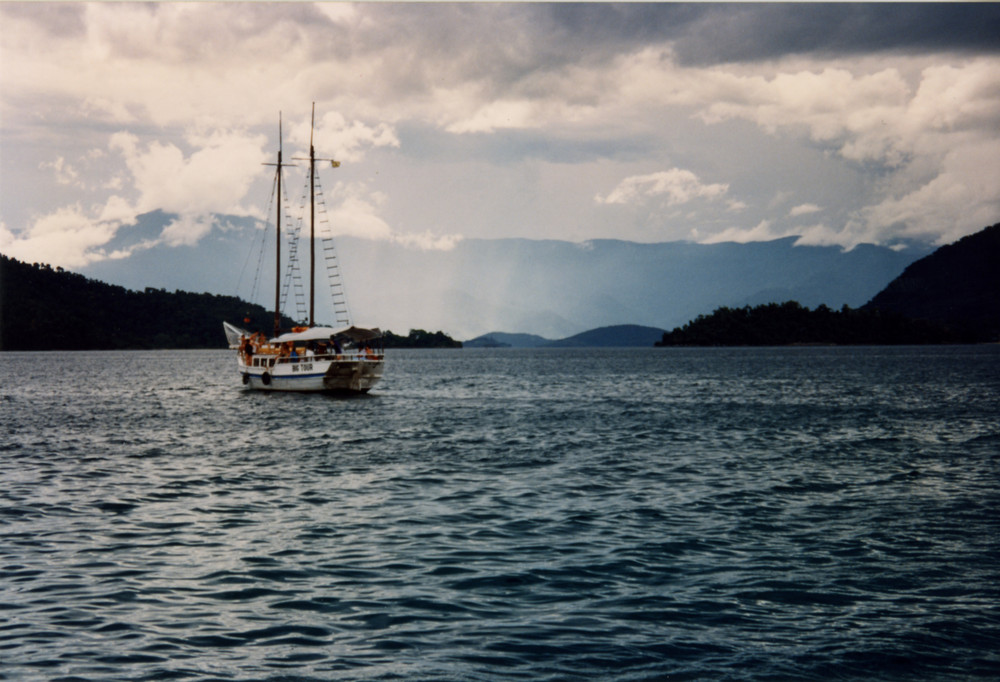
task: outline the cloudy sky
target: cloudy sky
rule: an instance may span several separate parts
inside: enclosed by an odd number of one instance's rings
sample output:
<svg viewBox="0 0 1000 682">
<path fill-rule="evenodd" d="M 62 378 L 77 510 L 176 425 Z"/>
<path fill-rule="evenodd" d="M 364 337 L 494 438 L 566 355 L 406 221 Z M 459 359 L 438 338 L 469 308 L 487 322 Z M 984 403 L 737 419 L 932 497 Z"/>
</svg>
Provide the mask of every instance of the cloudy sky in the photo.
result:
<svg viewBox="0 0 1000 682">
<path fill-rule="evenodd" d="M 111 244 L 141 214 L 158 208 L 178 216 L 154 242 L 196 245 L 218 214 L 262 217 L 268 204 L 271 170 L 282 111 L 286 159 L 307 150 L 311 102 L 317 103 L 316 152 L 343 162 L 322 172 L 337 231 L 427 249 L 448 249 L 463 238 L 620 239 L 639 241 L 747 241 L 799 235 L 803 244 L 901 244 L 913 239 L 942 244 L 1000 221 L 1000 4 L 795 4 L 93 3 L 0 2 L 0 251 L 16 258 L 73 268 L 131 253 Z M 300 191 L 301 167 L 288 170 L 290 194 Z"/>
</svg>

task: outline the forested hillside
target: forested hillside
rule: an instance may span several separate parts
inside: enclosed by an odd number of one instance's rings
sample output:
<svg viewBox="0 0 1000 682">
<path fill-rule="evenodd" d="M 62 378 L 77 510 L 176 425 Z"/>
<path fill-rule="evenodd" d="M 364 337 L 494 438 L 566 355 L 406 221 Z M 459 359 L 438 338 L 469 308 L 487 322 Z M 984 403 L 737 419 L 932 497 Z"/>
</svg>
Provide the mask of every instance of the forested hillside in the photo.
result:
<svg viewBox="0 0 1000 682">
<path fill-rule="evenodd" d="M 876 310 L 857 310 L 844 306 L 839 312 L 822 305 L 811 310 L 793 301 L 780 304 L 775 303 L 753 307 L 716 309 L 711 315 L 702 315 L 685 325 L 664 334 L 657 346 L 761 346 L 821 344 L 830 345 L 894 345 L 936 343 L 949 343 L 970 340 L 957 335 L 939 324 L 927 321 L 914 321 L 895 313 L 887 313 Z"/>
<path fill-rule="evenodd" d="M 740 308 L 721 307 L 665 334 L 657 345 L 694 345 L 698 346 L 819 344 L 859 345 L 997 342 L 1000 338 L 1000 223 L 942 247 L 907 267 L 904 272 L 860 309 L 852 309 L 845 305 L 837 312 L 822 304 L 812 311 L 795 301 Z"/>
<path fill-rule="evenodd" d="M 0 255 L 0 350 L 84 350 L 226 348 L 226 341 L 221 322 L 226 321 L 248 329 L 269 331 L 273 329 L 273 313 L 259 305 L 248 303 L 237 297 L 148 288 L 139 292 L 101 282 L 48 265 L 28 264 Z M 461 343 L 442 333 L 412 330 L 405 338 L 386 331 L 385 346 L 406 348 L 461 347 Z M 281 328 L 288 330 L 297 323 L 283 315 Z"/>
<path fill-rule="evenodd" d="M 869 302 L 864 308 L 895 312 L 911 318 L 938 321 L 967 336 L 984 341 L 996 341 L 1000 335 L 1000 223 L 941 248 L 912 264 Z"/>
<path fill-rule="evenodd" d="M 26 264 L 5 256 L 0 257 L 0 350 L 76 350 L 186 348 L 223 348 L 227 345 L 221 321 L 257 329 L 272 329 L 273 313 L 258 305 L 248 303 L 236 297 L 150 289 L 139 292 L 89 279 L 48 265 Z M 295 324 L 286 316 L 282 323 L 286 328 Z"/>
</svg>

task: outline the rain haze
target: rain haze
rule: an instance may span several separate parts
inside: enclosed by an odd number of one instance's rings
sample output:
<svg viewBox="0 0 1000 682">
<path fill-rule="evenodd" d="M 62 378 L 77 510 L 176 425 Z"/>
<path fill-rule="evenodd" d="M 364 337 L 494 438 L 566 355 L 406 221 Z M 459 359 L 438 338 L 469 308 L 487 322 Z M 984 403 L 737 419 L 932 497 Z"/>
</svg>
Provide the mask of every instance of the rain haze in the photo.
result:
<svg viewBox="0 0 1000 682">
<path fill-rule="evenodd" d="M 286 159 L 308 153 L 311 104 L 316 103 L 316 154 L 342 162 L 325 176 L 332 225 L 337 234 L 423 252 L 452 250 L 464 240 L 518 238 L 574 242 L 609 239 L 637 242 L 758 242 L 793 236 L 801 246 L 943 245 L 998 221 L 1000 205 L 1000 4 L 811 4 L 7 3 L 0 4 L 0 148 L 0 251 L 14 258 L 80 270 L 114 260 L 121 266 L 152 248 L 193 248 L 232 218 L 265 219 L 273 160 L 281 111 Z M 122 240 L 141 214 L 163 210 L 171 219 L 157 234 Z M 288 169 L 289 187 L 300 185 L 303 167 Z M 219 281 L 216 291 L 229 293 L 233 282 Z M 155 281 L 157 272 L 145 263 L 143 274 Z"/>
</svg>

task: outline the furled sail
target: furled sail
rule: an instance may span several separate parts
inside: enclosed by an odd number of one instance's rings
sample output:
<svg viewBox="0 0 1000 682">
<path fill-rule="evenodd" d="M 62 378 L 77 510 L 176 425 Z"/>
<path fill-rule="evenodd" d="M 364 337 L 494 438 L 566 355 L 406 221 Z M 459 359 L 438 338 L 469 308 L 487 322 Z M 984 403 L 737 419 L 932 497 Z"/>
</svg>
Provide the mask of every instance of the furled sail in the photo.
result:
<svg viewBox="0 0 1000 682">
<path fill-rule="evenodd" d="M 228 345 L 230 349 L 238 349 L 240 344 L 241 337 L 248 337 L 251 335 L 247 331 L 224 321 L 223 323 Z"/>
</svg>

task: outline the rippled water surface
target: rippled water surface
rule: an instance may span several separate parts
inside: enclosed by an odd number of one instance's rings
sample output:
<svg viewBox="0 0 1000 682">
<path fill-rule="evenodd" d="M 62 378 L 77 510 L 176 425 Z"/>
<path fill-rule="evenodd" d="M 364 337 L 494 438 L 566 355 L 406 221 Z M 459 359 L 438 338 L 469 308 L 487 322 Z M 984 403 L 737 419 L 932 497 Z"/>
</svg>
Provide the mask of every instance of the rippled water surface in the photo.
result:
<svg viewBox="0 0 1000 682">
<path fill-rule="evenodd" d="M 5 353 L 0 361 L 0 678 L 16 680 L 343 680 L 968 679 L 1000 677 L 1000 347 L 878 348 L 389 351 L 386 378 L 370 396 L 353 399 L 245 391 L 228 352 Z"/>
</svg>

